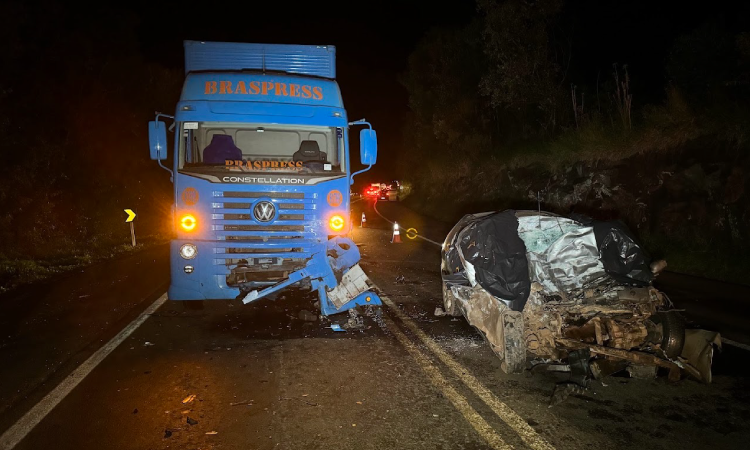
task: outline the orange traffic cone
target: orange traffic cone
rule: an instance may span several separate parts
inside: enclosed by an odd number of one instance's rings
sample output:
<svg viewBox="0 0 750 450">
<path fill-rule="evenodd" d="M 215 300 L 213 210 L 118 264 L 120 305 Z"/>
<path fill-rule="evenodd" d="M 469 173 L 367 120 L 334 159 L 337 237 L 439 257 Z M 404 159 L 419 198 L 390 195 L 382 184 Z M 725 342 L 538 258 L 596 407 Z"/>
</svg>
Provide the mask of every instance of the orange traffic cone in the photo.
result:
<svg viewBox="0 0 750 450">
<path fill-rule="evenodd" d="M 362 228 L 366 227 L 366 219 L 364 211 L 362 214 L 360 227 Z"/>
<path fill-rule="evenodd" d="M 402 243 L 401 240 L 400 235 L 399 226 L 397 222 L 394 222 L 393 230 L 393 234 L 392 238 L 391 243 Z"/>
</svg>

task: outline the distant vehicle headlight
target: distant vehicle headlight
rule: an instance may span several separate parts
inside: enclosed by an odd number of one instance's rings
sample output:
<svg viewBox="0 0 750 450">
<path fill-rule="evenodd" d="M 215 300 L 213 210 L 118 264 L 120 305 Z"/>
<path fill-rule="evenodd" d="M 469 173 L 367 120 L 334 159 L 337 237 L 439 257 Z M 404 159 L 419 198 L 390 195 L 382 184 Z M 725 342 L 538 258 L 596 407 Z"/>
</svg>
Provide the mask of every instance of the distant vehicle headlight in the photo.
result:
<svg viewBox="0 0 750 450">
<path fill-rule="evenodd" d="M 180 250 L 180 254 L 182 258 L 187 259 L 194 259 L 197 255 L 197 248 L 195 245 L 191 244 L 188 243 L 181 246 Z"/>
</svg>

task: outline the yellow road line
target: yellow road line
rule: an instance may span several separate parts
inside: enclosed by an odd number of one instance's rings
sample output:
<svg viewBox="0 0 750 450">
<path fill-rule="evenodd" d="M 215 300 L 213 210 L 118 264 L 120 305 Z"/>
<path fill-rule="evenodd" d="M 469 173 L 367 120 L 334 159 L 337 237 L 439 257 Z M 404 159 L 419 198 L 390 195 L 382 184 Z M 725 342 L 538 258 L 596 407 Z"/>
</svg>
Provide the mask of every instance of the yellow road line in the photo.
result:
<svg viewBox="0 0 750 450">
<path fill-rule="evenodd" d="M 513 447 L 505 442 L 476 410 L 469 404 L 467 400 L 454 389 L 435 366 L 412 342 L 399 328 L 393 321 L 386 317 L 383 318 L 389 323 L 389 329 L 414 360 L 416 360 L 420 367 L 426 374 L 434 386 L 442 391 L 443 394 L 464 417 L 483 439 L 494 449 L 513 449 Z"/>
<path fill-rule="evenodd" d="M 515 431 L 528 446 L 535 450 L 554 450 L 554 447 L 547 442 L 521 417 L 486 388 L 467 370 L 449 355 L 432 339 L 428 336 L 407 316 L 387 297 L 381 295 L 382 300 L 415 336 L 437 356 L 439 360 L 443 363 L 468 387 L 491 408 L 496 415 Z"/>
</svg>

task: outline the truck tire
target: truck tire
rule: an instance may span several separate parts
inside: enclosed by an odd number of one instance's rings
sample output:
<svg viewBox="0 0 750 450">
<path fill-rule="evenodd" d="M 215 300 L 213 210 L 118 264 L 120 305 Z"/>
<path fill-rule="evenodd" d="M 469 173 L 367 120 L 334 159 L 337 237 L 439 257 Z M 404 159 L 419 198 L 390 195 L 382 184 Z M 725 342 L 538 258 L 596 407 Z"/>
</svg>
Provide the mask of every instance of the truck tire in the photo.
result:
<svg viewBox="0 0 750 450">
<path fill-rule="evenodd" d="M 662 349 L 669 358 L 675 358 L 680 355 L 685 343 L 685 331 L 686 323 L 684 317 L 675 311 L 662 311 L 651 317 L 655 324 L 661 324 L 662 328 L 662 340 L 661 345 Z"/>
<path fill-rule="evenodd" d="M 443 302 L 444 308 L 446 315 L 453 316 L 461 316 L 462 312 L 458 306 L 458 301 L 451 290 L 444 281 L 443 284 Z"/>
</svg>

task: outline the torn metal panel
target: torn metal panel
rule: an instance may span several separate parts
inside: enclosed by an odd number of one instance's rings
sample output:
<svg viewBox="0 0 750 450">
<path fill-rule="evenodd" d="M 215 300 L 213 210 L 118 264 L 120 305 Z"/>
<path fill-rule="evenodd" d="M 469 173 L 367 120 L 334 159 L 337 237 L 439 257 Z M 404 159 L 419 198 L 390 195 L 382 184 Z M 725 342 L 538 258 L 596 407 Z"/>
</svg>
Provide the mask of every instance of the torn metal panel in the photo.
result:
<svg viewBox="0 0 750 450">
<path fill-rule="evenodd" d="M 482 332 L 490 344 L 491 349 L 502 359 L 505 353 L 503 344 L 504 340 L 501 315 L 509 308 L 504 304 L 479 287 L 468 289 L 462 289 L 458 287 L 453 287 L 453 291 L 455 298 L 459 300 L 460 307 L 468 321 L 472 325 Z"/>
<path fill-rule="evenodd" d="M 526 361 L 526 349 L 524 333 L 524 322 L 522 313 L 513 310 L 478 286 L 471 288 L 455 286 L 452 288 L 454 297 L 458 300 L 460 308 L 469 322 L 480 331 L 490 345 L 491 348 L 502 361 L 501 366 L 506 373 L 519 373 L 524 370 Z"/>
<path fill-rule="evenodd" d="M 541 215 L 519 216 L 518 234 L 526 246 L 529 263 L 530 278 L 544 287 L 545 293 L 549 294 L 579 289 L 592 281 L 605 275 L 604 267 L 600 261 L 596 239 L 592 227 L 583 226 L 574 220 L 556 216 Z"/>
<path fill-rule="evenodd" d="M 340 283 L 333 289 L 328 292 L 328 297 L 338 310 L 345 304 L 370 288 L 368 284 L 368 279 L 358 263 L 344 274 Z"/>
<path fill-rule="evenodd" d="M 467 320 L 480 331 L 503 362 L 502 367 L 507 373 L 522 370 L 526 357 L 549 362 L 566 362 L 579 368 L 590 355 L 595 376 L 600 377 L 631 367 L 631 374 L 649 376 L 657 366 L 668 369 L 671 381 L 680 379 L 681 369 L 698 378 L 710 381 L 710 368 L 714 337 L 696 333 L 687 349 L 683 349 L 685 329 L 678 313 L 669 310 L 671 305 L 667 297 L 649 284 L 653 275 L 646 253 L 620 222 L 579 221 L 542 212 L 510 211 L 467 215 L 455 226 L 444 243 L 442 267 L 444 305 L 448 314 L 463 313 Z M 528 279 L 519 275 L 519 268 L 526 268 Z M 522 304 L 518 300 L 523 292 L 528 292 Z M 523 257 L 519 257 L 519 247 L 525 248 Z M 682 350 L 684 362 L 676 359 Z M 518 356 L 521 347 L 525 355 Z"/>
<path fill-rule="evenodd" d="M 555 360 L 560 359 L 560 354 L 556 345 L 555 338 L 562 336 L 562 330 L 563 320 L 561 315 L 557 311 L 546 308 L 541 286 L 537 283 L 533 283 L 531 287 L 531 293 L 525 307 L 523 312 L 525 324 L 525 335 L 527 351 L 542 358 L 547 358 Z"/>
<path fill-rule="evenodd" d="M 561 292 L 568 292 L 576 289 L 580 289 L 605 275 L 604 268 L 599 259 L 593 227 L 579 227 L 579 229 L 570 231 L 562 235 L 541 253 L 528 252 L 527 256 L 529 261 L 530 277 L 544 287 L 545 293 L 550 294 Z"/>
<path fill-rule="evenodd" d="M 704 330 L 688 329 L 685 335 L 685 343 L 681 355 L 690 365 L 696 369 L 700 380 L 706 383 L 711 383 L 712 379 L 711 367 L 713 357 L 714 349 L 721 349 L 721 338 L 718 332 Z"/>
<path fill-rule="evenodd" d="M 669 381 L 679 381 L 680 377 L 680 367 L 672 361 L 669 361 L 652 354 L 636 351 L 628 351 L 620 349 L 616 349 L 598 345 L 584 343 L 570 339 L 562 338 L 557 341 L 566 348 L 577 349 L 588 348 L 590 352 L 614 358 L 625 360 L 637 365 L 651 365 L 665 368 L 669 370 Z"/>
</svg>

